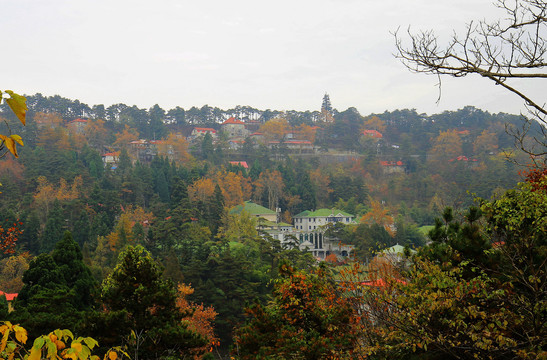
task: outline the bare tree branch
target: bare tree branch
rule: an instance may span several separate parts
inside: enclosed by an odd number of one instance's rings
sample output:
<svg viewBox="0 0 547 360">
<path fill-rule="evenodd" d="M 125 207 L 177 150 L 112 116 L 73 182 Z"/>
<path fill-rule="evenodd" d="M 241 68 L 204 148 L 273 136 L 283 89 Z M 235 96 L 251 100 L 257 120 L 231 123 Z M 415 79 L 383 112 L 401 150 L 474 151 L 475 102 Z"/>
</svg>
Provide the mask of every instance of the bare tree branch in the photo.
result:
<svg viewBox="0 0 547 360">
<path fill-rule="evenodd" d="M 469 23 L 463 36 L 455 33 L 446 45 L 440 47 L 437 36 L 432 30 L 413 33 L 408 29 L 406 37 L 410 44 L 404 43 L 398 29 L 394 34 L 397 51 L 395 55 L 412 72 L 438 75 L 439 80 L 438 85 L 440 98 L 441 76 L 463 77 L 473 73 L 489 79 L 523 99 L 530 116 L 524 117 L 525 121 L 537 121 L 545 132 L 547 110 L 545 100 L 533 99 L 518 88 L 518 84 L 508 82 L 512 79 L 546 79 L 547 75 L 544 69 L 547 64 L 547 3 L 543 0 L 497 0 L 495 6 L 506 12 L 507 18 L 490 23 L 483 20 Z M 545 148 L 547 144 L 545 139 L 534 138 L 536 142 Z M 546 155 L 544 149 L 534 154 Z M 526 136 L 520 129 L 518 136 Z M 522 129 L 530 129 L 526 126 Z"/>
</svg>

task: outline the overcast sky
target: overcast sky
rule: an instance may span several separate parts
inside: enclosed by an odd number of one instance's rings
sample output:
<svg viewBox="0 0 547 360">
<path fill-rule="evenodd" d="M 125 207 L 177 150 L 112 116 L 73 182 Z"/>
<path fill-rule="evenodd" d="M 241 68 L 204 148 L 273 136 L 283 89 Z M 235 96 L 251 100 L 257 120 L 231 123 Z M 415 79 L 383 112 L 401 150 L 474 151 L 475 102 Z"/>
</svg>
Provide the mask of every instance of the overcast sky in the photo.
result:
<svg viewBox="0 0 547 360">
<path fill-rule="evenodd" d="M 28 94 L 58 95 L 79 100 L 89 105 L 121 103 L 147 108 L 157 103 L 165 109 L 209 105 L 226 109 L 239 105 L 248 105 L 260 109 L 295 110 L 319 110 L 324 93 L 329 93 L 333 107 L 342 110 L 354 106 L 364 115 L 397 109 L 412 108 L 429 114 L 458 109 L 469 104 L 492 112 L 518 113 L 524 109 L 519 98 L 481 78 L 444 79 L 440 104 L 436 104 L 438 93 L 436 77 L 411 73 L 392 55 L 395 51 L 393 33 L 397 28 L 434 29 L 444 37 L 454 29 L 462 32 L 469 20 L 500 16 L 489 0 L 281 0 L 271 1 L 247 0 L 205 0 L 199 1 L 153 0 L 0 0 L 0 21 L 2 32 L 0 88 Z M 545 98 L 545 89 L 540 90 L 537 84 L 524 84 L 526 90 Z"/>
</svg>

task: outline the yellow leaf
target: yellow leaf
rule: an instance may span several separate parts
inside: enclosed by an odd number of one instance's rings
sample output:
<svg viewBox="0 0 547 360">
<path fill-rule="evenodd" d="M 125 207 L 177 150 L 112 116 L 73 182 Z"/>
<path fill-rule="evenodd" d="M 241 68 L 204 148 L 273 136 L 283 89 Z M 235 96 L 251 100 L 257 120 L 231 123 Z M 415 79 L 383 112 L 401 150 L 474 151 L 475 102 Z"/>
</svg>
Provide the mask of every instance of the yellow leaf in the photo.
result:
<svg viewBox="0 0 547 360">
<path fill-rule="evenodd" d="M 27 359 L 28 360 L 40 360 L 41 358 L 41 348 L 37 348 L 33 347 L 29 356 Z"/>
<path fill-rule="evenodd" d="M 71 348 L 74 348 L 76 352 L 81 352 L 82 350 L 82 344 L 77 342 L 74 342 L 71 344 Z"/>
<path fill-rule="evenodd" d="M 22 140 L 21 136 L 14 134 L 9 136 L 11 137 L 9 138 L 11 138 L 16 142 L 20 144 L 22 146 L 24 146 L 24 144 Z"/>
<path fill-rule="evenodd" d="M 15 334 L 17 341 L 21 342 L 21 343 L 25 344 L 28 338 L 26 329 L 23 328 L 23 327 L 16 325 L 14 327 Z"/>
<path fill-rule="evenodd" d="M 5 331 L 5 332 L 0 345 L 0 352 L 3 352 L 6 346 L 8 338 L 9 332 L 10 331 Z"/>
<path fill-rule="evenodd" d="M 0 136 L 0 138 L 3 138 L 4 142 L 4 144 L 9 151 L 17 158 L 18 156 L 15 142 L 14 141 L 11 137 L 8 137 Z"/>
<path fill-rule="evenodd" d="M 10 98 L 5 100 L 12 110 L 22 123 L 24 125 L 26 125 L 26 113 L 28 109 L 26 103 L 26 98 L 23 96 L 17 94 L 10 90 L 4 91 L 9 94 Z"/>
</svg>

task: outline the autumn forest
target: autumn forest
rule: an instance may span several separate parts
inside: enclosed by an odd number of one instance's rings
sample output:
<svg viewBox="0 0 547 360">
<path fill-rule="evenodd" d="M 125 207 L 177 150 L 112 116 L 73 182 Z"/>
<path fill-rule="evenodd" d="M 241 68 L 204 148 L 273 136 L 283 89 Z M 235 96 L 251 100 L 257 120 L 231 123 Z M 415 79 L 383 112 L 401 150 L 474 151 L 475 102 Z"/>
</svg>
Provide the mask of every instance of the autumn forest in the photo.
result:
<svg viewBox="0 0 547 360">
<path fill-rule="evenodd" d="M 148 109 L 123 104 L 91 106 L 62 96 L 26 95 L 26 126 L 7 103 L 0 105 L 3 133 L 19 135 L 6 139 L 0 164 L 0 318 L 4 321 L 0 356 L 85 358 L 92 353 L 107 358 L 158 359 L 199 358 L 272 359 L 474 359 L 538 359 L 546 355 L 545 293 L 547 210 L 547 173 L 536 158 L 517 148 L 510 130 L 522 125 L 521 115 L 494 114 L 472 107 L 428 115 L 409 109 L 362 115 L 354 108 L 337 110 L 326 94 L 314 112 L 263 110 L 240 106 L 230 110 L 213 107 L 162 109 L 158 104 Z M 327 241 L 352 249 L 348 255 L 330 251 L 322 258 L 304 248 L 295 221 L 323 208 L 351 219 L 348 224 L 332 221 L 318 229 Z M 247 202 L 273 213 L 277 220 L 268 222 L 250 212 L 233 210 Z M 405 249 L 395 255 L 385 250 L 399 247 Z M 533 124 L 529 133 L 542 130 Z"/>
</svg>

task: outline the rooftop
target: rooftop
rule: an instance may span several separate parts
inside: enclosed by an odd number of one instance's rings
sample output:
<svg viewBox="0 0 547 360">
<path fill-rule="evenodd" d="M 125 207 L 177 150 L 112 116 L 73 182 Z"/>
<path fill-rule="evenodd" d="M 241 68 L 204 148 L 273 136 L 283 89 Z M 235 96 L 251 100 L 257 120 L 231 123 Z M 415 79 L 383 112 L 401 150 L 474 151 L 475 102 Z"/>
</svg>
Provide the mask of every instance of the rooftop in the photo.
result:
<svg viewBox="0 0 547 360">
<path fill-rule="evenodd" d="M 330 217 L 334 216 L 341 215 L 345 217 L 354 217 L 354 215 L 345 212 L 337 209 L 320 209 L 313 211 L 307 210 L 300 213 L 294 216 L 295 217 Z"/>
<path fill-rule="evenodd" d="M 241 205 L 238 205 L 234 207 L 230 210 L 230 214 L 239 214 L 243 211 L 244 211 L 252 215 L 276 214 L 277 214 L 275 211 L 271 210 L 260 205 L 252 202 L 250 201 L 245 201 L 245 203 Z"/>
<path fill-rule="evenodd" d="M 239 120 L 235 119 L 235 117 L 230 117 L 230 118 L 223 122 L 221 125 L 236 124 L 245 125 L 245 123 Z"/>
</svg>

